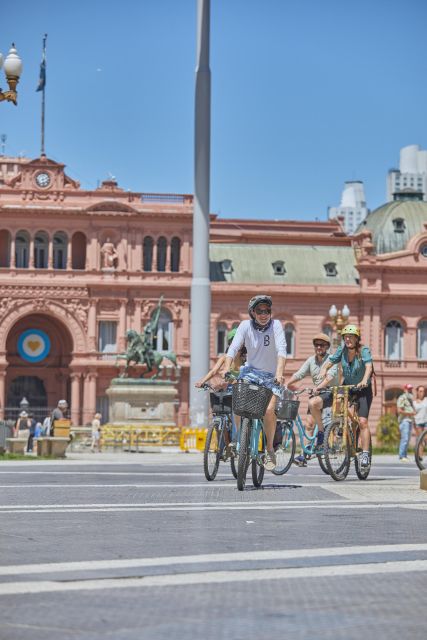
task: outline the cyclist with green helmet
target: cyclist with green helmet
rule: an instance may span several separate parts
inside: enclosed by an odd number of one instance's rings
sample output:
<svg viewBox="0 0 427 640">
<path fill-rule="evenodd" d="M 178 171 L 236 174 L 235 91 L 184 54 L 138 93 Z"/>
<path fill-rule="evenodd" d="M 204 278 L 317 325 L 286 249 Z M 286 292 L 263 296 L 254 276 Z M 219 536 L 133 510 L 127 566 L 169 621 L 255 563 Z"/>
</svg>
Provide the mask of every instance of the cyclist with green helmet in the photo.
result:
<svg viewBox="0 0 427 640">
<path fill-rule="evenodd" d="M 222 354 L 218 359 L 214 366 L 201 380 L 195 383 L 195 386 L 199 388 L 209 381 L 211 387 L 215 390 L 225 389 L 229 383 L 224 380 L 223 373 L 226 358 L 226 354 Z M 245 348 L 241 348 L 235 357 L 232 363 L 231 372 L 237 376 L 239 373 L 240 367 L 244 364 L 246 351 Z M 227 337 L 227 349 L 230 346 L 237 331 L 237 326 L 228 332 Z"/>
<path fill-rule="evenodd" d="M 325 377 L 328 370 L 335 364 L 341 364 L 344 385 L 354 385 L 358 387 L 357 393 L 359 405 L 358 413 L 360 420 L 362 453 L 360 457 L 360 467 L 367 467 L 371 464 L 369 451 L 370 443 L 370 437 L 368 419 L 373 396 L 371 381 L 373 370 L 373 362 L 370 348 L 361 344 L 361 334 L 357 325 L 347 324 L 341 332 L 343 344 L 339 346 L 335 353 L 330 356 L 321 369 L 321 376 Z"/>
</svg>

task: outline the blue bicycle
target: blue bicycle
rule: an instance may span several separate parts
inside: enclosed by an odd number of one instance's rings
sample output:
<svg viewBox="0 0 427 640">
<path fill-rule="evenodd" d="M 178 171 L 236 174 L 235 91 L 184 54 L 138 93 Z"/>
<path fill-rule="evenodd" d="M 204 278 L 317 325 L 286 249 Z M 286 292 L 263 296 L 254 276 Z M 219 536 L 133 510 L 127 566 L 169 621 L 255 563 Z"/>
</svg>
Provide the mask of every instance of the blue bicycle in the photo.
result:
<svg viewBox="0 0 427 640">
<path fill-rule="evenodd" d="M 266 387 L 262 383 L 258 384 L 244 379 L 239 379 L 233 386 L 233 412 L 241 417 L 237 449 L 238 453 L 237 476 L 237 487 L 239 491 L 244 491 L 247 473 L 250 463 L 252 467 L 252 479 L 255 487 L 261 487 L 264 476 L 264 460 L 266 444 L 266 439 L 262 420 L 272 396 L 272 391 Z"/>
<path fill-rule="evenodd" d="M 303 422 L 298 412 L 300 403 L 298 396 L 305 392 L 312 393 L 312 389 L 306 388 L 299 391 L 291 391 L 286 389 L 276 403 L 276 416 L 279 418 L 278 425 L 281 429 L 281 441 L 275 446 L 276 460 L 277 461 L 276 468 L 272 471 L 276 475 L 282 475 L 288 471 L 295 459 L 296 441 L 294 426 L 296 427 L 299 438 L 302 454 L 305 462 L 316 456 L 322 470 L 325 474 L 329 474 L 324 458 L 323 447 L 318 447 L 317 442 L 317 438 L 319 429 L 316 424 L 312 436 L 308 435 Z M 276 431 L 275 442 L 280 439 Z"/>
</svg>

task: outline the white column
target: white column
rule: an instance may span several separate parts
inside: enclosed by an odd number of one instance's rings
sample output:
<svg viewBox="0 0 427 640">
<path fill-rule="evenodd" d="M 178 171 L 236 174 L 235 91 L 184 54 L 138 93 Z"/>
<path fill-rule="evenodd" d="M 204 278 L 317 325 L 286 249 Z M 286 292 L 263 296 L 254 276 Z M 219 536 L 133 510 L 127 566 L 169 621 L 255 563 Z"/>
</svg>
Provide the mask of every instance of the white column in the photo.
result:
<svg viewBox="0 0 427 640">
<path fill-rule="evenodd" d="M 190 377 L 190 421 L 192 426 L 208 426 L 208 394 L 199 393 L 193 384 L 209 370 L 210 320 L 211 297 L 209 271 L 209 206 L 210 184 L 210 95 L 211 77 L 209 63 L 210 9 L 210 0 L 198 0 L 197 25 L 197 54 L 195 104 L 195 191 L 193 221 L 193 273 L 191 289 L 191 354 Z"/>
</svg>

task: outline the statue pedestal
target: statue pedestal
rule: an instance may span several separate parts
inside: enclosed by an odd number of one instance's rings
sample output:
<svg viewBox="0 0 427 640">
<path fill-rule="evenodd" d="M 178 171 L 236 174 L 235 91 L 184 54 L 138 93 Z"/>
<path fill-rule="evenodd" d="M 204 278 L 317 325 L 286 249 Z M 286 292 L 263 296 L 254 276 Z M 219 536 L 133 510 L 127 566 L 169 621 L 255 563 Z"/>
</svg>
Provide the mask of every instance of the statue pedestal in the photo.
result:
<svg viewBox="0 0 427 640">
<path fill-rule="evenodd" d="M 123 378 L 116 378 L 111 381 L 110 387 L 106 391 L 109 401 L 110 416 L 109 423 L 113 425 L 130 425 L 175 426 L 175 408 L 177 392 L 173 382 L 169 380 L 158 380 Z"/>
</svg>

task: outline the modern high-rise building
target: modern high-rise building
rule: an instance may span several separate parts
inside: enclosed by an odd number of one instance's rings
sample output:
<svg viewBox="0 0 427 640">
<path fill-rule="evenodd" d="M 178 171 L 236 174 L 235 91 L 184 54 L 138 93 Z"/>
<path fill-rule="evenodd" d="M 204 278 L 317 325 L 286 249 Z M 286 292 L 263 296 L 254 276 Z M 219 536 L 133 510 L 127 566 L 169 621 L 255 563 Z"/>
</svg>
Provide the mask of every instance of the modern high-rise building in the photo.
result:
<svg viewBox="0 0 427 640">
<path fill-rule="evenodd" d="M 400 149 L 400 162 L 399 169 L 392 169 L 388 172 L 387 179 L 387 201 L 390 202 L 394 200 L 422 200 L 427 201 L 427 150 L 422 150 L 419 145 L 410 145 Z"/>
<path fill-rule="evenodd" d="M 363 181 L 346 181 L 342 194 L 340 205 L 336 207 L 329 207 L 328 212 L 328 219 L 335 219 L 341 218 L 344 230 L 348 234 L 352 235 L 359 225 L 366 217 L 369 212 L 366 206 L 366 202 Z"/>
</svg>

